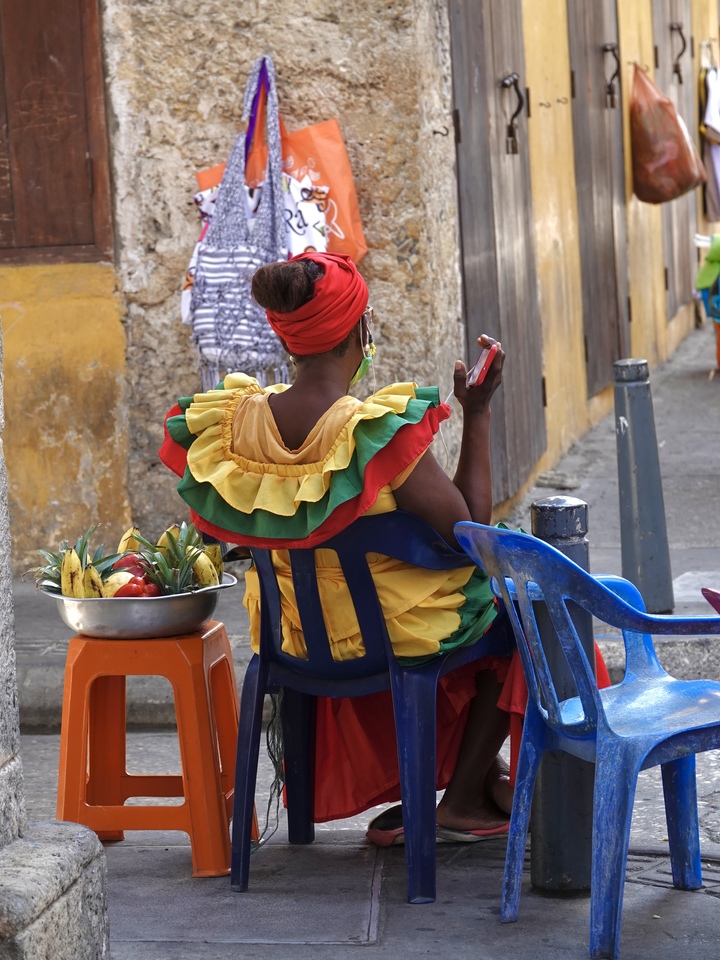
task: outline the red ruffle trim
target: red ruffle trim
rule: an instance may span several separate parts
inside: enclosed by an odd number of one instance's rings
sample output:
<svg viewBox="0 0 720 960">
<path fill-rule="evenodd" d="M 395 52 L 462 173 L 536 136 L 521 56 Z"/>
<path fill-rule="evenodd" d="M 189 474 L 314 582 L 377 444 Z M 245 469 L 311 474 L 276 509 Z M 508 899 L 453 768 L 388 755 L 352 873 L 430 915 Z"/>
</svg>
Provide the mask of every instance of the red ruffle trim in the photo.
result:
<svg viewBox="0 0 720 960">
<path fill-rule="evenodd" d="M 164 440 L 158 452 L 159 457 L 163 464 L 180 477 L 183 477 L 187 464 L 187 450 L 179 444 L 170 436 L 167 425 L 167 421 L 172 417 L 182 415 L 183 411 L 179 404 L 175 404 L 166 415 L 164 423 Z"/>
</svg>

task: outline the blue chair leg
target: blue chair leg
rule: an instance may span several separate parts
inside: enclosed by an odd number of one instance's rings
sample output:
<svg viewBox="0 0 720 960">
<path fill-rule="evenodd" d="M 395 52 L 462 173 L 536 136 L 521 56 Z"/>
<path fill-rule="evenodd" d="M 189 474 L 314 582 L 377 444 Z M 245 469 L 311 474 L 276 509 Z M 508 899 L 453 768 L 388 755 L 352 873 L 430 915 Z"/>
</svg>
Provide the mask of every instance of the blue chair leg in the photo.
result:
<svg viewBox="0 0 720 960">
<path fill-rule="evenodd" d="M 634 798 L 642 757 L 632 755 L 616 742 L 599 742 L 597 748 L 594 797 L 590 918 L 590 953 L 592 958 L 610 958 L 614 960 L 618 957 L 627 855 Z"/>
<path fill-rule="evenodd" d="M 530 818 L 533 792 L 543 753 L 544 724 L 533 701 L 529 699 L 520 749 L 507 847 L 501 900 L 500 917 L 502 922 L 514 922 L 518 918 L 525 850 Z"/>
<path fill-rule="evenodd" d="M 702 885 L 702 880 L 697 803 L 695 754 L 691 754 L 661 765 L 673 882 L 674 886 L 681 889 L 699 889 Z"/>
<path fill-rule="evenodd" d="M 436 676 L 416 670 L 393 670 L 392 685 L 402 802 L 408 897 L 410 903 L 434 903 L 436 895 Z"/>
<path fill-rule="evenodd" d="M 314 790 L 315 768 L 314 761 L 315 739 L 315 697 L 284 687 L 281 713 L 283 736 L 285 782 L 288 823 L 288 839 L 291 844 L 308 844 L 314 842 Z"/>
<path fill-rule="evenodd" d="M 233 811 L 231 853 L 231 890 L 238 892 L 246 891 L 248 886 L 251 840 L 258 758 L 262 727 L 262 713 L 265 685 L 265 670 L 261 671 L 259 660 L 255 654 L 248 665 L 243 684 L 239 720 Z"/>
</svg>

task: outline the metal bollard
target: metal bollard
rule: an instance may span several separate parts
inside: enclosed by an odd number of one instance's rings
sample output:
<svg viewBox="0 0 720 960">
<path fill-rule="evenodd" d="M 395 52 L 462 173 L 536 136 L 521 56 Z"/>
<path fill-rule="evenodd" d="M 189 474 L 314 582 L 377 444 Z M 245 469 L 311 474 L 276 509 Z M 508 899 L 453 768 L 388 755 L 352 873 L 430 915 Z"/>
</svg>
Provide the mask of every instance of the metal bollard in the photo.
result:
<svg viewBox="0 0 720 960">
<path fill-rule="evenodd" d="M 644 600 L 649 613 L 671 613 L 674 606 L 674 599 L 660 467 L 647 360 L 624 359 L 613 363 L 617 453 L 622 563 L 622 575 L 637 586 Z"/>
<path fill-rule="evenodd" d="M 592 858 L 592 825 L 594 765 L 559 751 L 544 754 L 533 796 L 531 848 L 531 884 L 541 890 L 572 894 L 590 890 Z M 552 497 L 534 502 L 531 508 L 532 534 L 549 543 L 584 569 L 588 570 L 587 503 L 571 497 Z M 548 614 L 539 604 L 535 614 L 557 695 L 560 700 L 576 695 L 576 689 Z M 573 621 L 590 663 L 595 664 L 592 617 L 578 607 L 573 615 Z"/>
</svg>

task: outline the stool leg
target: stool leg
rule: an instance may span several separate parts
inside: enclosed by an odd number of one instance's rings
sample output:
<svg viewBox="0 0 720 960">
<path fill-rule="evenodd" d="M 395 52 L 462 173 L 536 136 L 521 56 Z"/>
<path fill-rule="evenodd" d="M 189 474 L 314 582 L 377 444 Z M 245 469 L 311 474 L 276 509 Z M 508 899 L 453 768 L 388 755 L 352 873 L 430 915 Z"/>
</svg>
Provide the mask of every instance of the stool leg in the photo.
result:
<svg viewBox="0 0 720 960">
<path fill-rule="evenodd" d="M 237 739 L 239 708 L 239 699 L 230 664 L 227 659 L 222 659 L 212 666 L 210 672 L 210 683 L 212 710 L 216 724 L 222 791 L 228 802 L 228 816 L 231 809 L 235 775 L 235 751 Z"/>
<path fill-rule="evenodd" d="M 201 652 L 199 660 L 188 664 L 190 672 L 180 683 L 174 683 L 177 723 L 183 773 L 184 790 L 191 823 L 190 834 L 194 877 L 226 875 L 230 872 L 230 845 L 229 824 L 225 801 L 222 795 L 216 733 L 210 707 L 209 694 Z"/>
<path fill-rule="evenodd" d="M 88 734 L 88 779 L 86 793 L 87 803 L 91 805 L 121 805 L 127 799 L 123 787 L 123 779 L 126 774 L 126 680 L 124 676 L 106 676 L 96 678 L 90 690 L 89 709 L 90 718 Z M 124 831 L 98 831 L 98 837 L 105 841 L 123 841 Z"/>
<path fill-rule="evenodd" d="M 57 819 L 78 823 L 82 822 L 82 809 L 86 798 L 88 721 L 89 707 L 88 703 L 89 693 L 88 688 L 92 681 L 92 677 L 86 676 L 82 655 L 84 647 L 84 638 L 75 637 L 70 642 L 65 666 L 58 778 L 58 790 L 56 814 Z"/>
</svg>

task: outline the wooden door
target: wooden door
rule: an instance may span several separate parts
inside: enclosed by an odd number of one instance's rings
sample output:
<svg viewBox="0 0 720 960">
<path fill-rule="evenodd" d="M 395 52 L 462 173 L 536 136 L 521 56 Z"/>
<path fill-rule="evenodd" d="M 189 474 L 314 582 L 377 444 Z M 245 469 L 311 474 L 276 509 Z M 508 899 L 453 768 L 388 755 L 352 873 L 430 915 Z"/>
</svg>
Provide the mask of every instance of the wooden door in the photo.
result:
<svg viewBox="0 0 720 960">
<path fill-rule="evenodd" d="M 464 311 L 470 363 L 477 353 L 476 338 L 484 332 L 501 340 L 507 356 L 502 385 L 493 404 L 493 493 L 496 503 L 518 491 L 547 447 L 543 395 L 541 338 L 528 148 L 527 108 L 525 104 L 516 119 L 515 152 L 509 152 L 508 123 L 525 95 L 521 0 L 449 0 L 450 11 L 461 233 Z"/>
<path fill-rule="evenodd" d="M 613 381 L 612 364 L 629 352 L 629 316 L 623 139 L 616 0 L 567 0 L 575 162 L 582 283 L 583 315 L 588 393 L 591 397 Z"/>
<path fill-rule="evenodd" d="M 85 260 L 106 257 L 112 251 L 107 150 L 104 121 L 104 102 L 97 0 L 0 0 L 0 261 Z"/>
<path fill-rule="evenodd" d="M 697 86 L 691 55 L 691 0 L 653 0 L 653 26 L 655 49 L 655 83 L 672 101 L 694 140 L 696 139 L 695 103 Z M 681 306 L 691 301 L 696 267 L 696 256 L 693 245 L 693 236 L 697 229 L 696 200 L 695 190 L 662 205 L 662 216 L 667 315 L 669 321 Z"/>
</svg>

